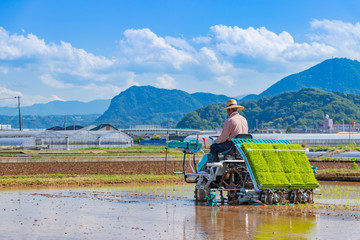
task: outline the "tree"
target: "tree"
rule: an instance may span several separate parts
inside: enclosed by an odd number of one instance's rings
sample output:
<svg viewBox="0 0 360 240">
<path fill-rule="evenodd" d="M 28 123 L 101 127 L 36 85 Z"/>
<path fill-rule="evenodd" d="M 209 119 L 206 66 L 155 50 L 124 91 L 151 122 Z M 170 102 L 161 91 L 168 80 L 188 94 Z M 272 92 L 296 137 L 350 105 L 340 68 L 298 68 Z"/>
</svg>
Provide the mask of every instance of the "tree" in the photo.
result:
<svg viewBox="0 0 360 240">
<path fill-rule="evenodd" d="M 292 133 L 292 131 L 291 126 L 288 126 L 286 130 L 286 133 L 289 133 L 287 134 Z"/>
</svg>

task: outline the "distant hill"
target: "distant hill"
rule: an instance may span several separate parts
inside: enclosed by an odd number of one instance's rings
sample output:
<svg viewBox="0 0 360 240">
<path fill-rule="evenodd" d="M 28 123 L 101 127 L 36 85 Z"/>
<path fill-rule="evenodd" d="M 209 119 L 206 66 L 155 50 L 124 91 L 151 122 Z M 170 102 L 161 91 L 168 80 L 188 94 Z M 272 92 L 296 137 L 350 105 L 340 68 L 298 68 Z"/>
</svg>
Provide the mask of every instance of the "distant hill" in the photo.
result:
<svg viewBox="0 0 360 240">
<path fill-rule="evenodd" d="M 341 124 L 344 118 L 345 123 L 349 123 L 353 120 L 360 120 L 360 96 L 358 95 L 343 93 L 328 92 L 313 88 L 304 88 L 297 91 L 282 93 L 272 97 L 265 97 L 258 100 L 242 101 L 241 104 L 246 108 L 239 112 L 248 119 L 249 128 L 256 128 L 256 120 L 258 123 L 258 127 L 267 127 L 286 128 L 287 126 L 296 127 L 309 127 L 322 126 L 322 121 L 327 113 L 335 122 Z M 226 112 L 222 109 L 226 104 L 210 104 L 185 115 L 177 125 L 180 128 L 188 128 L 207 129 L 222 128 L 224 122 L 227 117 Z"/>
<path fill-rule="evenodd" d="M 242 100 L 260 99 L 261 97 L 274 96 L 283 92 L 300 90 L 305 87 L 313 87 L 330 92 L 332 91 L 337 92 L 350 93 L 360 95 L 360 61 L 343 58 L 335 58 L 333 59 L 329 59 L 324 61 L 319 64 L 299 73 L 290 75 L 282 79 L 258 95 L 252 94 L 247 96 Z"/>
<path fill-rule="evenodd" d="M 89 114 L 87 115 L 49 115 L 45 116 L 31 115 L 22 115 L 22 125 L 24 129 L 45 129 L 57 126 L 64 127 L 64 125 L 72 129 L 74 125 L 79 125 L 84 127 L 89 125 L 93 123 L 101 114 Z M 12 116 L 0 115 L 0 124 L 3 125 L 7 124 L 11 125 L 12 129 L 19 129 L 19 120 L 17 115 Z"/>
<path fill-rule="evenodd" d="M 43 104 L 37 104 L 30 106 L 21 107 L 21 114 L 24 115 L 42 116 L 51 115 L 68 115 L 99 114 L 103 114 L 108 107 L 110 103 L 110 99 L 105 100 L 96 100 L 88 102 L 74 101 L 53 101 Z M 0 115 L 6 115 L 13 116 L 18 114 L 18 108 L 16 107 L 11 108 L 7 107 L 0 107 Z"/>
<path fill-rule="evenodd" d="M 97 119 L 95 123 L 108 123 L 120 128 L 126 128 L 131 125 L 156 124 L 166 125 L 169 120 L 170 126 L 177 123 L 183 116 L 185 114 L 196 109 L 209 104 L 214 103 L 226 102 L 229 97 L 222 95 L 218 95 L 207 93 L 196 93 L 192 94 L 179 90 L 172 90 L 156 88 L 151 86 L 133 86 L 113 98 L 109 107 L 104 114 Z"/>
</svg>

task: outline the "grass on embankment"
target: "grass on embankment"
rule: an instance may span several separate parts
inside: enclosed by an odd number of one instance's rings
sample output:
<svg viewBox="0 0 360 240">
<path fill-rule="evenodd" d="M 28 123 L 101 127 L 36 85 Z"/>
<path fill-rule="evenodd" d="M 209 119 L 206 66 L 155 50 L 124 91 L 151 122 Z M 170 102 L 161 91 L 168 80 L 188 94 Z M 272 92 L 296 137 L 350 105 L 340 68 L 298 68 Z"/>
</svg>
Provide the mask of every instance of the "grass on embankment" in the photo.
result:
<svg viewBox="0 0 360 240">
<path fill-rule="evenodd" d="M 92 185 L 119 184 L 126 183 L 149 183 L 170 182 L 174 181 L 178 182 L 183 181 L 183 175 L 157 175 L 149 174 L 127 175 L 105 175 L 97 174 L 93 175 L 59 174 L 47 174 L 45 175 L 8 175 L 0 176 L 0 187 L 23 186 L 50 186 L 73 185 L 85 186 Z"/>
<path fill-rule="evenodd" d="M 19 158 L 31 158 L 35 159 L 50 158 L 70 159 L 79 158 L 116 158 L 139 157 L 139 159 L 149 157 L 147 158 L 158 157 L 165 157 L 166 151 L 169 157 L 179 157 L 179 158 L 183 156 L 183 151 L 176 149 L 165 149 L 165 146 L 147 146 L 135 145 L 125 148 L 118 148 L 98 147 L 84 148 L 76 150 L 51 150 L 47 149 L 37 150 L 27 150 L 21 149 L 13 150 L 0 150 L 0 158 L 10 158 L 14 157 Z"/>
<path fill-rule="evenodd" d="M 331 174 L 329 175 L 338 174 L 360 174 L 360 169 L 359 165 L 355 162 L 354 161 L 351 167 L 352 168 L 342 168 L 336 169 L 338 168 L 326 169 L 321 169 L 317 171 L 317 172 L 322 175 Z"/>
<path fill-rule="evenodd" d="M 308 151 L 316 152 L 321 151 L 332 152 L 338 150 L 347 151 L 351 151 L 355 150 L 360 151 L 360 146 L 357 146 L 353 144 L 345 145 L 337 145 L 333 146 L 327 145 L 307 146 L 306 144 L 302 146 L 305 148 L 307 148 L 310 150 Z"/>
</svg>

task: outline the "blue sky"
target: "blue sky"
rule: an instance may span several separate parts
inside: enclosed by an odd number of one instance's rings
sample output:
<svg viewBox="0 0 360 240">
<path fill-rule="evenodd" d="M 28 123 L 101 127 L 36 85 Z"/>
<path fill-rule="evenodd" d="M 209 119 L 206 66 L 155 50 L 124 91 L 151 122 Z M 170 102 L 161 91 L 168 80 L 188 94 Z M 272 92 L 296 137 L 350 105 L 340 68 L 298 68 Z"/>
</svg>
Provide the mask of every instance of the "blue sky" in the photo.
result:
<svg viewBox="0 0 360 240">
<path fill-rule="evenodd" d="M 304 70 L 326 59 L 334 57 L 344 57 L 360 60 L 360 1 L 306 1 L 255 1 L 135 1 L 94 1 L 88 0 L 66 1 L 9 1 L 1 0 L 0 5 L 0 100 L 0 106 L 16 106 L 16 101 L 3 99 L 21 95 L 24 106 L 56 100 L 71 100 L 90 101 L 96 99 L 110 99 L 132 85 L 149 85 L 170 89 L 175 88 L 190 92 L 206 92 L 236 96 L 261 92 L 285 76 Z"/>
</svg>

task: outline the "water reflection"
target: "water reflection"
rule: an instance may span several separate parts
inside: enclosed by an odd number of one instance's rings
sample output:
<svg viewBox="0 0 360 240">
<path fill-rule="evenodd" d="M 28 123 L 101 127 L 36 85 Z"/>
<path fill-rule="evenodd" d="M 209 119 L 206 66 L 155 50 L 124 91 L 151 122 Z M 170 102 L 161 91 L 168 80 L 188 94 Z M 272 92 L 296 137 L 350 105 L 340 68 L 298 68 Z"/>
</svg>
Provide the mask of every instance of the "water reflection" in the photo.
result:
<svg viewBox="0 0 360 240">
<path fill-rule="evenodd" d="M 300 212 L 287 211 L 282 207 L 269 208 L 262 206 L 228 206 L 210 207 L 203 205 L 196 205 L 193 199 L 193 185 L 124 185 L 120 186 L 64 189 L 9 189 L 0 191 L 0 239 L 92 239 L 96 238 L 125 239 L 251 239 L 351 239 L 359 234 L 358 221 L 353 218 L 323 214 L 310 214 L 306 211 Z M 323 195 L 315 197 L 316 201 L 320 202 L 335 198 L 339 200 L 359 198 L 359 185 L 354 185 L 334 183 L 330 184 L 322 183 L 322 189 Z"/>
<path fill-rule="evenodd" d="M 356 182 L 321 182 L 321 187 L 320 191 L 321 195 L 316 196 L 315 202 L 319 203 L 336 205 L 340 207 L 343 206 L 348 208 L 360 210 L 359 205 L 360 207 L 360 183 Z"/>
<path fill-rule="evenodd" d="M 250 239 L 264 239 L 268 238 L 275 239 L 307 239 L 314 234 L 317 218 L 316 216 L 309 216 L 305 215 L 299 216 L 291 216 L 290 214 L 270 213 L 260 213 L 248 206 L 237 207 L 225 206 L 218 208 L 216 207 L 212 208 L 199 206 L 195 209 L 196 217 L 195 223 L 198 232 L 202 232 L 206 237 L 206 239 Z"/>
</svg>

